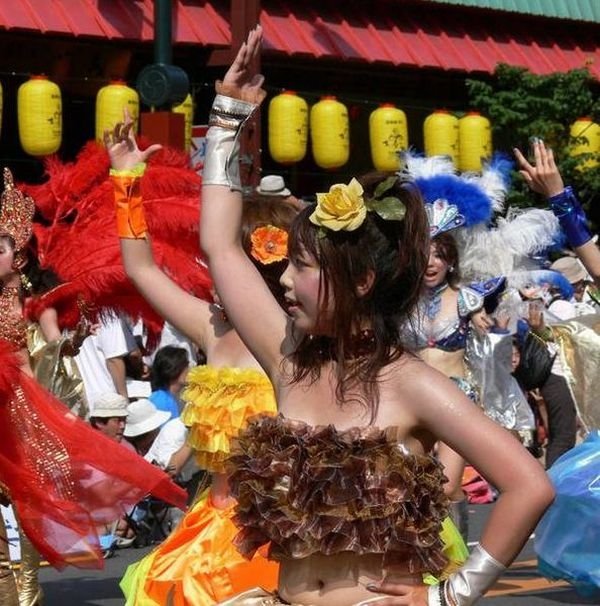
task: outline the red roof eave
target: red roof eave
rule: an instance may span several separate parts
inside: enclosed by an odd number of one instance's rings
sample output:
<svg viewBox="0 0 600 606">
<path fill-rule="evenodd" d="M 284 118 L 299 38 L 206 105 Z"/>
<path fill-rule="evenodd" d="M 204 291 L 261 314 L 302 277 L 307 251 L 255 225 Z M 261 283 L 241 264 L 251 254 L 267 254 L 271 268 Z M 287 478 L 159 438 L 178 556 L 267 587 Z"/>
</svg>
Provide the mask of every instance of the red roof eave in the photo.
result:
<svg viewBox="0 0 600 606">
<path fill-rule="evenodd" d="M 365 3 L 358 0 L 349 0 L 342 5 L 332 0 L 306 0 L 302 3 L 285 0 L 264 0 L 260 19 L 265 33 L 265 52 L 293 57 L 307 57 L 376 64 L 491 73 L 499 62 L 517 65 L 539 74 L 585 67 L 600 80 L 600 26 L 546 19 L 543 27 L 534 27 L 535 18 L 516 17 L 498 13 L 498 18 L 490 19 L 472 11 L 464 12 L 455 7 L 397 3 L 391 12 L 389 3 Z M 113 0 L 99 4 L 97 0 L 13 0 L 9 7 L 0 4 L 0 30 L 30 32 L 87 38 L 134 40 L 149 42 L 153 40 L 153 0 Z M 221 47 L 230 45 L 229 0 L 174 0 L 175 15 L 173 29 L 174 43 Z"/>
</svg>

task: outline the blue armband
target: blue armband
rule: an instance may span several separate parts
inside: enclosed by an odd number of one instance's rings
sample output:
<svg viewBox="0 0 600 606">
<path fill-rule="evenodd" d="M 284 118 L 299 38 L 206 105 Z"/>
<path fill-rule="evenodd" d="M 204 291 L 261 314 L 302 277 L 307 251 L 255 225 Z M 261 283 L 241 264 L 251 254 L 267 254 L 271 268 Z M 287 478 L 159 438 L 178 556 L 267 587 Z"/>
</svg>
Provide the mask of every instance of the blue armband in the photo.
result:
<svg viewBox="0 0 600 606">
<path fill-rule="evenodd" d="M 550 208 L 559 220 L 561 227 L 565 234 L 569 243 L 573 247 L 579 247 L 591 240 L 592 235 L 587 224 L 587 218 L 585 212 L 571 187 L 567 186 L 561 193 L 549 198 Z"/>
</svg>

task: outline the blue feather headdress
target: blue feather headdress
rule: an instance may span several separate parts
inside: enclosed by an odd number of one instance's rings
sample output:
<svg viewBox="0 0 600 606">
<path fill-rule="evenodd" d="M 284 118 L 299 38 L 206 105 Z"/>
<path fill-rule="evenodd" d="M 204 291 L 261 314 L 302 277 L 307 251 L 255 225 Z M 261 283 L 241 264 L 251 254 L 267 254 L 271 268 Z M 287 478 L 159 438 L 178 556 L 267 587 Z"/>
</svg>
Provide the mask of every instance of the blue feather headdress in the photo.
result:
<svg viewBox="0 0 600 606">
<path fill-rule="evenodd" d="M 405 175 L 413 179 L 420 191 L 426 204 L 433 206 L 427 210 L 433 235 L 459 227 L 470 227 L 489 223 L 495 212 L 502 210 L 505 196 L 508 189 L 510 172 L 512 163 L 506 155 L 496 154 L 489 163 L 485 165 L 481 174 L 468 173 L 459 175 L 455 173 L 454 165 L 448 157 L 424 157 L 405 151 L 402 156 Z"/>
</svg>

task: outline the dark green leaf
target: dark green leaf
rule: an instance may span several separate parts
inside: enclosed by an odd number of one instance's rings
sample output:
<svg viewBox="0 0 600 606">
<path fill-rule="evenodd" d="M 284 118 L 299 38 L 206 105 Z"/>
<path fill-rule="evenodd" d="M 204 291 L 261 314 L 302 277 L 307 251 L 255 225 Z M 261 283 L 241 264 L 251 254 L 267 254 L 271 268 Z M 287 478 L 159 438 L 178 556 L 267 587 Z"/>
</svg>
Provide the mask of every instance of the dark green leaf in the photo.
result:
<svg viewBox="0 0 600 606">
<path fill-rule="evenodd" d="M 404 218 L 406 211 L 405 205 L 396 197 L 387 197 L 380 200 L 375 200 L 371 201 L 372 210 L 374 210 L 382 219 L 387 220 L 400 221 Z"/>
<path fill-rule="evenodd" d="M 384 193 L 392 188 L 396 182 L 398 178 L 397 176 L 391 176 L 387 178 L 376 187 L 373 197 L 376 199 L 380 198 Z"/>
</svg>

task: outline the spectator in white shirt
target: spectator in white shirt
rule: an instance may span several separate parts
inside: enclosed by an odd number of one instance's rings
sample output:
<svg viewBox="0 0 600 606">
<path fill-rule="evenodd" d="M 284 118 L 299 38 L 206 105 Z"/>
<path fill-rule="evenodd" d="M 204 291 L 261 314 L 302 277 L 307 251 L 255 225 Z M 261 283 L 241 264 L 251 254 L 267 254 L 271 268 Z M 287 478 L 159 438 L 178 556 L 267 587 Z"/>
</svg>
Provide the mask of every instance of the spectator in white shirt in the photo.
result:
<svg viewBox="0 0 600 606">
<path fill-rule="evenodd" d="M 126 323 L 119 316 L 112 316 L 102 320 L 98 329 L 85 339 L 75 360 L 83 380 L 87 400 L 90 406 L 90 417 L 94 415 L 93 404 L 99 397 L 108 392 L 115 392 L 127 398 L 125 363 L 124 359 L 127 354 L 137 349 L 137 345 Z"/>
</svg>

